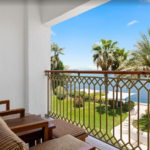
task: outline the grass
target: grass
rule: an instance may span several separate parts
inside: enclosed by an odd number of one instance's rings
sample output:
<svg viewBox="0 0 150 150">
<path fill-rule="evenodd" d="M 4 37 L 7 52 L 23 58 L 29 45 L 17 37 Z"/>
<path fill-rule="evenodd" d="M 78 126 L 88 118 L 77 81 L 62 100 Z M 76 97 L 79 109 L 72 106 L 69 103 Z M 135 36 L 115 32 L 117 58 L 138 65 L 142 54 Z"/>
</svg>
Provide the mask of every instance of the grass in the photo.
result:
<svg viewBox="0 0 150 150">
<path fill-rule="evenodd" d="M 68 120 L 72 120 L 74 122 L 79 123 L 79 127 L 80 126 L 84 125 L 83 128 L 88 127 L 88 131 L 93 131 L 92 134 L 98 133 L 97 135 L 101 136 L 100 137 L 106 133 L 107 132 L 110 137 L 112 136 L 111 131 L 113 128 L 113 110 L 109 105 L 108 108 L 108 114 L 106 115 L 105 106 L 103 103 L 100 108 L 100 104 L 91 102 L 85 102 L 85 107 L 79 108 L 74 107 L 73 104 L 74 104 L 73 100 L 74 99 L 69 97 L 64 100 L 60 100 L 55 97 L 57 96 L 52 96 L 52 101 L 51 108 L 52 112 L 53 112 L 64 118 L 68 118 Z M 123 110 L 122 109 L 122 113 L 120 113 L 120 108 L 114 110 L 114 125 L 116 126 L 120 124 L 120 119 L 122 114 L 122 123 L 127 117 L 127 112 Z M 106 117 L 107 115 L 107 127 L 106 124 Z M 106 134 L 105 138 L 108 139 L 107 135 Z M 101 131 L 102 133 L 102 134 L 97 132 Z"/>
<path fill-rule="evenodd" d="M 141 131 L 148 132 L 148 115 L 144 115 L 139 121 L 139 128 Z M 133 123 L 133 126 L 137 128 L 138 128 L 138 122 L 136 119 Z M 150 117 L 149 119 L 149 124 L 150 122 Z M 150 131 L 149 132 L 150 134 Z"/>
</svg>

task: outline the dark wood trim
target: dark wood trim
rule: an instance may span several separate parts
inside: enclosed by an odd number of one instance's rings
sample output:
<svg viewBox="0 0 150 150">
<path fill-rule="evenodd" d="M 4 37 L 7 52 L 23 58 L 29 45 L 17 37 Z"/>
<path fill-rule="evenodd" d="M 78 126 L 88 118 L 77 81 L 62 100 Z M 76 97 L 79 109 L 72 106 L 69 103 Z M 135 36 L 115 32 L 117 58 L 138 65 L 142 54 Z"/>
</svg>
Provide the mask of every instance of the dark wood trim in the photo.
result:
<svg viewBox="0 0 150 150">
<path fill-rule="evenodd" d="M 75 71 L 67 70 L 69 71 L 59 70 L 45 70 L 45 73 L 75 73 L 80 74 L 78 73 L 83 74 L 85 73 L 86 74 L 150 74 L 150 71 Z"/>
<path fill-rule="evenodd" d="M 3 100 L 1 101 L 0 102 L 0 106 L 2 104 L 6 104 L 6 110 L 10 110 L 10 101 L 8 100 Z"/>
<path fill-rule="evenodd" d="M 44 120 L 42 121 L 37 122 L 24 125 L 14 126 L 16 127 L 10 127 L 10 128 L 14 133 L 18 133 L 27 131 L 35 129 L 42 128 L 44 133 L 44 141 L 47 141 L 48 139 L 48 121 Z"/>
<path fill-rule="evenodd" d="M 16 109 L 4 111 L 0 112 L 0 116 L 5 116 L 9 115 L 16 114 L 20 113 L 20 117 L 25 117 L 25 109 L 23 108 L 18 108 L 20 109 Z"/>
<path fill-rule="evenodd" d="M 88 137 L 88 133 L 84 133 L 84 134 L 76 136 L 76 138 L 81 140 L 85 142 L 85 138 Z"/>
</svg>

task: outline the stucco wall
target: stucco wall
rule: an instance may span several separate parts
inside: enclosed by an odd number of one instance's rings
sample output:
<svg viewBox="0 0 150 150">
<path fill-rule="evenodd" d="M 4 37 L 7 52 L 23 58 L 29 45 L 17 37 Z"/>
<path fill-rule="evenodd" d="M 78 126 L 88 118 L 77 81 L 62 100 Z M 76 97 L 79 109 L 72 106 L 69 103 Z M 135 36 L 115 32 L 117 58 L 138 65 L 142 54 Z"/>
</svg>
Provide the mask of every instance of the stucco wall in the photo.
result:
<svg viewBox="0 0 150 150">
<path fill-rule="evenodd" d="M 26 75 L 28 79 L 28 82 L 26 86 L 27 93 L 26 97 L 25 102 L 26 107 L 30 113 L 40 114 L 44 115 L 47 111 L 47 79 L 45 75 L 44 71 L 50 69 L 50 41 L 51 43 L 50 36 L 50 27 L 45 26 L 41 23 L 40 12 L 40 3 L 36 1 L 29 1 L 28 6 L 28 38 L 27 36 L 26 43 L 28 40 L 28 45 L 26 61 L 27 65 Z"/>
<path fill-rule="evenodd" d="M 40 1 L 36 0 L 28 1 L 24 2 L 14 1 L 12 2 L 8 0 L 7 2 L 0 1 L 0 100 L 10 99 L 11 103 L 10 107 L 12 109 L 16 108 L 25 107 L 27 112 L 44 115 L 47 111 L 46 112 L 47 90 L 47 80 L 43 70 L 50 70 L 50 27 L 45 27 L 47 26 L 42 25 L 41 21 L 40 10 Z M 0 106 L 0 110 L 4 110 L 2 106 Z"/>
<path fill-rule="evenodd" d="M 10 99 L 11 103 L 10 107 L 12 108 L 23 107 L 24 105 L 24 53 L 24 4 L 21 2 L 13 3 L 2 1 L 0 1 L 0 100 L 6 99 Z M 1 105 L 0 109 L 2 109 Z"/>
</svg>

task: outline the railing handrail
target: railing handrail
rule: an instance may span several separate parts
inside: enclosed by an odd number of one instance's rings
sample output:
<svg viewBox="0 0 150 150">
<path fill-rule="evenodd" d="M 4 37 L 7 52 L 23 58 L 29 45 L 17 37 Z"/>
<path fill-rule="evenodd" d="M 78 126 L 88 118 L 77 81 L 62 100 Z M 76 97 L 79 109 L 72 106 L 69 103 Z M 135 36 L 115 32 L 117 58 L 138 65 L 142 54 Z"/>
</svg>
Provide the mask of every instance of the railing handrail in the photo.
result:
<svg viewBox="0 0 150 150">
<path fill-rule="evenodd" d="M 76 73 L 80 74 L 78 73 L 85 74 L 135 74 L 142 75 L 145 74 L 143 75 L 147 74 L 146 75 L 150 74 L 150 71 L 90 71 L 76 70 L 45 70 L 45 73 Z"/>
</svg>

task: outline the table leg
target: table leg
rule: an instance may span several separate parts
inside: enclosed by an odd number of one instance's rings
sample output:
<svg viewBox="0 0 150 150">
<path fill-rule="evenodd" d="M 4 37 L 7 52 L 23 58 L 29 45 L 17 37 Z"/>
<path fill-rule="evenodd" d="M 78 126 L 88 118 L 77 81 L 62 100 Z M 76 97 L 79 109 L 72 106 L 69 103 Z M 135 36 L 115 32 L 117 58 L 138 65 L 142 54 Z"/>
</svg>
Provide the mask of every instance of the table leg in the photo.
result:
<svg viewBox="0 0 150 150">
<path fill-rule="evenodd" d="M 29 147 L 35 146 L 35 141 L 31 141 L 30 143 L 29 141 Z"/>
<path fill-rule="evenodd" d="M 36 140 L 36 144 L 41 144 L 41 139 L 37 139 L 39 140 Z"/>
<path fill-rule="evenodd" d="M 52 129 L 49 129 L 48 132 L 48 137 L 50 141 L 52 138 Z"/>
</svg>

